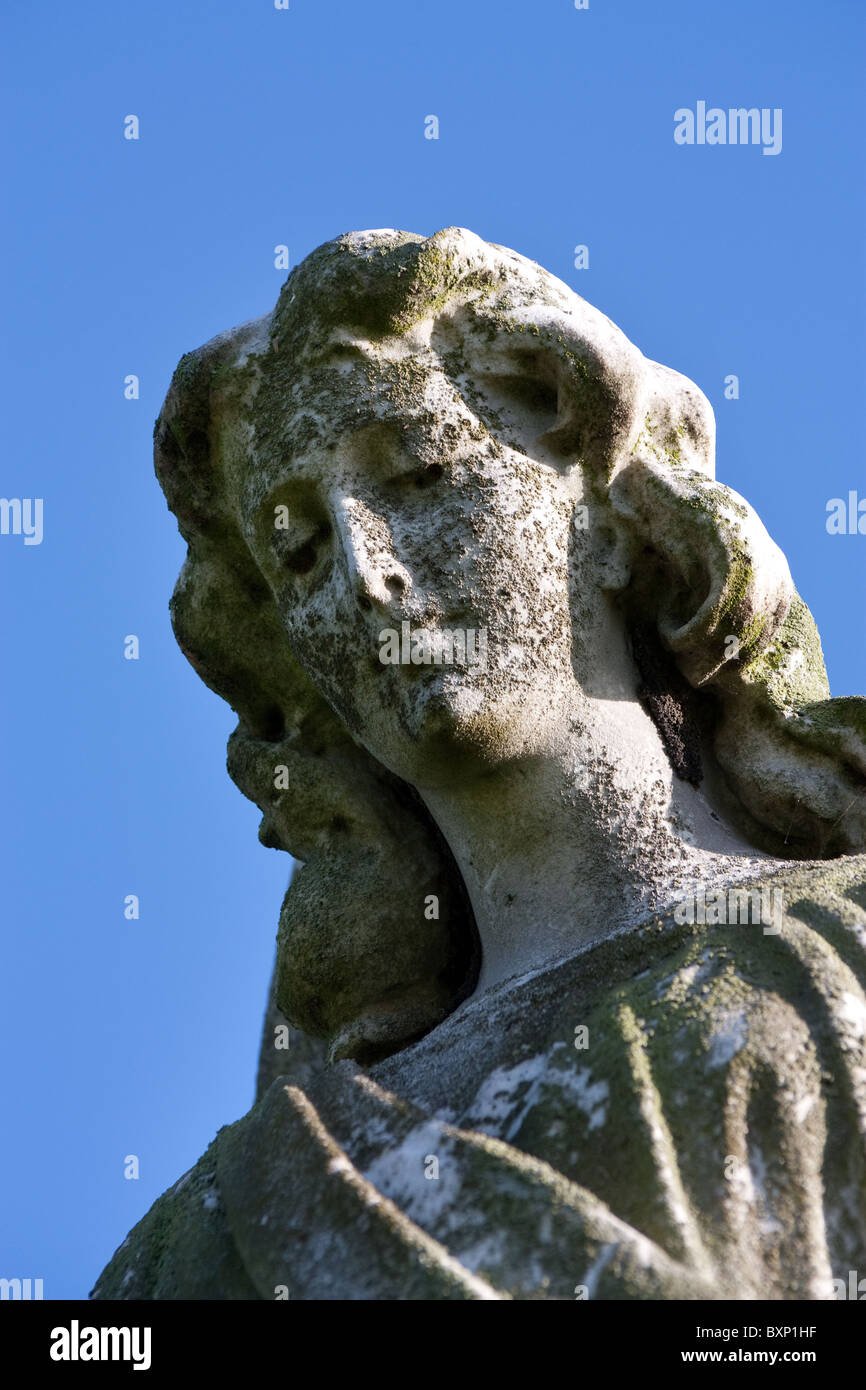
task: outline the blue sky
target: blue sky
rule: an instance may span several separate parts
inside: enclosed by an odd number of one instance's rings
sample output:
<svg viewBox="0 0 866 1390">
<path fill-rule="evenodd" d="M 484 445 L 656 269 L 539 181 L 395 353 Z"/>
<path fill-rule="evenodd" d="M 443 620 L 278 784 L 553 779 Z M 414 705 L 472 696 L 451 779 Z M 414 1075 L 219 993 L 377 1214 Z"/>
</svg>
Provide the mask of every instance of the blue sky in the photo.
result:
<svg viewBox="0 0 866 1390">
<path fill-rule="evenodd" d="M 581 12 L 568 0 L 366 0 L 295 0 L 282 12 L 269 0 L 91 0 L 83 6 L 8 0 L 2 20 L 4 358 L 4 497 L 44 498 L 43 543 L 0 535 L 5 615 L 4 747 L 3 1142 L 0 1152 L 0 1276 L 44 1278 L 45 1297 L 83 1297 L 129 1228 L 251 1102 L 261 1018 L 288 859 L 257 844 L 258 815 L 223 770 L 232 712 L 203 686 L 174 645 L 166 605 L 185 550 L 152 475 L 151 428 L 178 357 L 213 335 L 270 309 L 286 273 L 274 268 L 274 246 L 288 244 L 293 264 L 323 241 L 347 230 L 392 226 L 426 234 L 455 223 L 539 261 L 610 316 L 646 354 L 692 376 L 718 414 L 718 477 L 748 497 L 781 547 L 821 628 L 833 694 L 865 693 L 864 536 L 828 536 L 826 501 L 865 488 L 862 394 L 865 348 L 862 148 L 866 11 L 861 0 L 733 0 L 721 6 L 686 0 L 594 0 Z M 674 110 L 708 106 L 783 109 L 783 150 L 674 144 Z M 140 920 L 124 919 L 124 897 L 140 895 Z M 140 660 L 123 659 L 125 635 L 139 636 Z M 140 140 L 122 138 L 126 115 L 140 117 Z M 140 1179 L 124 1179 L 125 1155 L 139 1156 Z M 124 378 L 140 377 L 140 399 L 124 400 Z M 589 270 L 574 269 L 575 245 L 589 246 Z M 739 400 L 724 399 L 725 377 L 739 377 Z M 423 138 L 428 115 L 439 117 L 439 140 Z"/>
</svg>

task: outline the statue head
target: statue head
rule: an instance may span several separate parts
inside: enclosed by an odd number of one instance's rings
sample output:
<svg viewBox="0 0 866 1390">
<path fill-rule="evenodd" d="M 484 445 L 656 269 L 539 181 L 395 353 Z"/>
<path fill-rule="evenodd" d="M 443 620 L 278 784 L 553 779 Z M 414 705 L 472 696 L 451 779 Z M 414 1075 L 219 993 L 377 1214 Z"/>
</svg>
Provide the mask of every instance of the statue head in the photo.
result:
<svg viewBox="0 0 866 1390">
<path fill-rule="evenodd" d="M 190 549 L 171 604 L 177 640 L 202 678 L 234 707 L 240 722 L 229 743 L 229 773 L 263 812 L 261 840 L 303 860 L 282 906 L 276 991 L 282 1009 L 296 1026 L 331 1039 L 332 1055 L 375 1060 L 429 1030 L 473 989 L 479 945 L 467 896 L 448 843 L 428 809 L 504 768 L 553 756 L 578 726 L 592 749 L 596 722 L 627 731 L 637 709 L 651 716 L 673 778 L 696 787 L 705 776 L 721 813 L 757 850 L 786 857 L 825 857 L 858 851 L 866 845 L 866 700 L 830 700 L 818 635 L 778 549 L 747 502 L 715 481 L 713 410 L 694 383 L 645 357 L 606 317 L 537 265 L 462 229 L 448 229 L 428 239 L 392 230 L 350 234 L 318 248 L 290 274 L 273 312 L 207 344 L 180 362 L 155 429 L 157 473 Z"/>
</svg>

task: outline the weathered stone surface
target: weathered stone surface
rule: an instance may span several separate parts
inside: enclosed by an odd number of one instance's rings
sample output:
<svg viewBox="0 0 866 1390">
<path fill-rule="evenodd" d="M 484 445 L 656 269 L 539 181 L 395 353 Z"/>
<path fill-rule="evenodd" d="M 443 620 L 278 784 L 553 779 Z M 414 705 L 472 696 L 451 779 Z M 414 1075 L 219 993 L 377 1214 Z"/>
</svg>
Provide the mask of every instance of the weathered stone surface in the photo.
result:
<svg viewBox="0 0 866 1390">
<path fill-rule="evenodd" d="M 221 1133 L 184 1185 L 161 1198 L 102 1275 L 96 1295 L 103 1298 L 164 1298 L 182 1267 L 187 1297 L 239 1297 L 248 1279 L 260 1298 L 274 1298 L 282 1285 L 294 1299 L 573 1298 L 578 1285 L 592 1298 L 831 1299 L 833 1278 L 866 1267 L 866 1073 L 866 855 L 779 872 L 769 880 L 789 905 L 776 936 L 756 924 L 700 926 L 659 918 L 587 948 L 563 964 L 470 1001 L 420 1042 L 367 1071 L 346 1060 L 299 1088 L 290 1075 L 276 1079 L 249 1115 Z M 215 1296 L 211 1249 L 225 1251 L 224 1293 Z M 588 1047 L 575 1049 L 575 1027 L 588 1027 Z M 188 1240 L 203 1258 L 189 1261 Z"/>
<path fill-rule="evenodd" d="M 780 552 L 747 502 L 715 480 L 713 411 L 694 383 L 643 356 L 610 321 L 535 264 L 457 228 L 428 239 L 391 231 L 350 234 L 320 248 L 290 274 L 274 312 L 182 358 L 155 430 L 157 471 L 190 550 L 171 605 L 177 639 L 203 679 L 237 710 L 228 771 L 263 813 L 261 840 L 302 860 L 284 901 L 255 1105 L 141 1221 L 97 1283 L 97 1298 L 574 1298 L 828 1298 L 849 1269 L 866 1268 L 866 912 L 866 699 L 830 699 L 818 635 Z M 775 890 L 773 923 L 684 922 L 678 903 L 759 882 Z M 451 633 L 484 633 L 484 661 L 449 651 Z M 408 631 L 421 661 L 389 664 L 379 654 Z M 272 1047 L 283 1017 L 297 1030 L 288 1054 Z"/>
</svg>

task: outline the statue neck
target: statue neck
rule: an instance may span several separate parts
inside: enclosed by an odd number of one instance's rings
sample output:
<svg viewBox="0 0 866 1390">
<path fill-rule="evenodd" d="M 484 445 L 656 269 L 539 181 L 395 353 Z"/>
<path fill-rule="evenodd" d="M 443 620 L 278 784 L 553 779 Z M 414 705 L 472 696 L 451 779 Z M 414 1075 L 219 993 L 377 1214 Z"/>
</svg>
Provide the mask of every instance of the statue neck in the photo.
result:
<svg viewBox="0 0 866 1390">
<path fill-rule="evenodd" d="M 613 701 L 581 696 L 558 726 L 566 731 L 547 755 L 514 760 L 470 782 L 420 793 L 450 846 L 462 874 L 475 914 L 483 950 L 479 990 L 569 956 L 591 941 L 600 940 L 689 894 L 752 873 L 771 860 L 754 850 L 720 819 L 703 793 L 675 777 L 653 722 L 635 700 Z"/>
</svg>

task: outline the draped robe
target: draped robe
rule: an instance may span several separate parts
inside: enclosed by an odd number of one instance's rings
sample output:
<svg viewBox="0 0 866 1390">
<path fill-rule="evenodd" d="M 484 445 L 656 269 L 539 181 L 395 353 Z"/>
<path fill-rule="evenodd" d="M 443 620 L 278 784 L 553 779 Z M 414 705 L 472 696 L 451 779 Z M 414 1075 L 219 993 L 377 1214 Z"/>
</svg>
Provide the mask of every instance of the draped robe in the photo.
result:
<svg viewBox="0 0 866 1390">
<path fill-rule="evenodd" d="M 368 1069 L 349 1060 L 317 1069 L 290 1060 L 246 1116 L 221 1130 L 198 1164 L 157 1201 L 115 1254 L 90 1297 L 102 1299 L 827 1299 L 855 1271 L 866 1276 L 866 855 L 776 869 L 759 881 L 785 902 L 778 935 L 759 924 L 680 924 L 671 911 L 587 946 L 567 960 L 475 996 L 420 1041 Z"/>
</svg>

